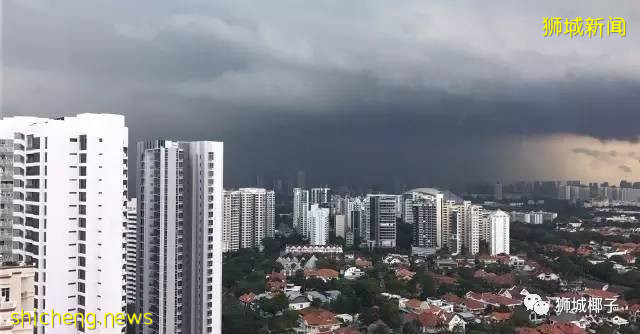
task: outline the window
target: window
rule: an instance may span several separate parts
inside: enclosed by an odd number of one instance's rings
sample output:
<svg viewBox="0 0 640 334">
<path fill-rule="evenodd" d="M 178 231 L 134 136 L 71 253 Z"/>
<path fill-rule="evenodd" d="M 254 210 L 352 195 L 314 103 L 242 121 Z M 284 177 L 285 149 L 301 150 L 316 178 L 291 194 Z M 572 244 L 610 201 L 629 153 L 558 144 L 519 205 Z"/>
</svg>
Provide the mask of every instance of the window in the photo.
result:
<svg viewBox="0 0 640 334">
<path fill-rule="evenodd" d="M 81 153 L 79 157 L 79 162 L 82 163 L 86 163 L 87 161 L 87 154 L 85 153 Z"/>
<path fill-rule="evenodd" d="M 80 176 L 86 176 L 87 174 L 86 166 L 81 166 L 80 169 Z"/>
<path fill-rule="evenodd" d="M 2 301 L 8 302 L 10 298 L 10 288 L 2 288 L 1 291 L 1 297 Z"/>
</svg>

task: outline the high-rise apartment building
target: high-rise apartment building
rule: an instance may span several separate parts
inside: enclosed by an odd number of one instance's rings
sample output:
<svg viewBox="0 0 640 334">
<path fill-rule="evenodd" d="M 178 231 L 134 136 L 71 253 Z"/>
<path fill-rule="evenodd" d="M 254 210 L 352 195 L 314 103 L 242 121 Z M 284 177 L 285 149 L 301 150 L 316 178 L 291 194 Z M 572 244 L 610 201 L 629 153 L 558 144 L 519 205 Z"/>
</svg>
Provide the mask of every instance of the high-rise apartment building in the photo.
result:
<svg viewBox="0 0 640 334">
<path fill-rule="evenodd" d="M 443 201 L 442 210 L 442 247 L 447 248 L 451 253 L 456 255 L 461 253 L 463 248 L 464 214 L 464 206 L 453 200 Z"/>
<path fill-rule="evenodd" d="M 392 248 L 396 246 L 396 203 L 397 197 L 393 195 L 368 195 L 368 208 L 367 213 L 369 234 L 368 232 L 368 241 L 377 247 L 384 248 Z"/>
<path fill-rule="evenodd" d="M 329 188 L 312 188 L 310 191 L 310 204 L 318 204 L 322 206 L 326 205 L 330 202 L 331 196 L 331 189 Z"/>
<path fill-rule="evenodd" d="M 34 282 L 36 270 L 34 267 L 4 263 L 0 267 L 0 333 L 7 334 L 31 334 L 34 332 L 33 325 L 34 324 L 27 322 L 34 317 L 33 311 L 34 299 Z M 30 314 L 25 319 L 24 323 L 14 325 L 15 319 L 11 317 L 13 313 L 23 314 L 21 313 Z M 42 317 L 47 321 L 49 319 Z"/>
<path fill-rule="evenodd" d="M 438 219 L 437 210 L 438 212 L 436 201 L 424 198 L 417 200 L 413 200 L 413 211 L 412 215 L 413 221 L 413 240 L 412 244 L 414 247 L 421 248 L 431 249 L 435 250 L 437 247 L 437 238 L 438 240 L 437 231 Z"/>
<path fill-rule="evenodd" d="M 293 191 L 293 226 L 296 231 L 302 235 L 307 237 L 309 235 L 308 220 L 308 213 L 310 202 L 309 191 L 299 188 L 295 188 Z"/>
<path fill-rule="evenodd" d="M 309 229 L 309 240 L 311 245 L 326 245 L 328 241 L 329 235 L 329 221 L 330 209 L 321 207 L 317 204 L 312 204 L 310 209 L 308 213 Z"/>
<path fill-rule="evenodd" d="M 490 227 L 490 251 L 491 255 L 504 254 L 510 254 L 510 216 L 506 212 L 499 210 L 493 212 L 489 215 Z"/>
<path fill-rule="evenodd" d="M 127 217 L 124 239 L 125 243 L 124 247 L 125 267 L 126 295 L 126 299 L 127 305 L 131 305 L 135 304 L 137 287 L 136 289 L 137 257 L 137 249 L 138 245 L 137 240 L 137 202 L 136 198 L 132 198 L 127 202 L 126 211 L 126 219 Z"/>
<path fill-rule="evenodd" d="M 257 248 L 261 247 L 263 239 L 267 237 L 273 238 L 275 229 L 275 192 L 261 188 L 241 188 L 237 190 L 228 190 L 224 192 L 223 236 L 223 251 L 235 251 L 241 248 Z"/>
<path fill-rule="evenodd" d="M 478 205 L 474 205 L 468 201 L 463 202 L 463 212 L 464 228 L 463 233 L 464 246 L 468 254 L 473 255 L 477 254 L 480 248 L 481 230 L 481 215 L 482 207 Z"/>
<path fill-rule="evenodd" d="M 53 309 L 67 312 L 94 313 L 99 320 L 107 313 L 121 312 L 125 305 L 123 238 L 126 226 L 128 130 L 123 116 L 107 114 L 80 114 L 74 117 L 51 119 L 31 117 L 10 117 L 0 120 L 2 167 L 1 189 L 2 195 L 0 218 L 3 231 L 11 230 L 12 242 L 5 238 L 1 249 L 3 257 L 35 265 L 34 307 L 40 312 Z M 84 328 L 73 329 L 68 326 L 38 327 L 37 333 L 82 333 Z M 119 333 L 124 329 L 117 324 L 113 327 L 102 328 L 101 333 Z"/>
<path fill-rule="evenodd" d="M 140 333 L 221 333 L 221 291 L 223 196 L 222 190 L 223 172 L 223 144 L 219 142 L 198 141 L 194 142 L 178 142 L 159 140 L 138 143 L 138 243 L 138 310 L 143 313 L 152 312 L 153 324 L 140 327 Z"/>
</svg>

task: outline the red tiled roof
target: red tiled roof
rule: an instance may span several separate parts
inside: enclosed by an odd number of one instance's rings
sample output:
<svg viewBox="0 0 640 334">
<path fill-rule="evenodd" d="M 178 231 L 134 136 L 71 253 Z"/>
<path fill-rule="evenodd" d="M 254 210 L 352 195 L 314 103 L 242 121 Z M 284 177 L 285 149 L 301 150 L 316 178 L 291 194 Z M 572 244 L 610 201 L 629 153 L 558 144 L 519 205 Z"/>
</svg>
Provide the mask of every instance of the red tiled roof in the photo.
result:
<svg viewBox="0 0 640 334">
<path fill-rule="evenodd" d="M 355 328 L 351 327 L 344 327 L 334 331 L 334 334 L 360 334 L 360 331 Z"/>
<path fill-rule="evenodd" d="M 619 295 L 615 293 L 608 291 L 601 290 L 595 289 L 585 289 L 584 294 L 589 296 L 591 297 L 607 299 L 613 299 L 618 297 Z"/>
<path fill-rule="evenodd" d="M 327 279 L 331 279 L 338 278 L 340 273 L 332 269 L 319 269 L 315 270 L 311 269 L 307 269 L 303 272 L 305 273 L 305 277 L 309 278 L 310 277 L 319 277 Z"/>
<path fill-rule="evenodd" d="M 493 312 L 492 314 L 492 318 L 497 321 L 504 321 L 510 319 L 512 314 L 511 312 Z"/>
<path fill-rule="evenodd" d="M 332 325 L 339 324 L 338 320 L 335 318 L 335 314 L 327 310 L 323 309 L 313 309 L 310 308 L 299 311 L 300 315 L 301 314 L 306 324 L 312 326 L 327 326 Z"/>
<path fill-rule="evenodd" d="M 246 304 L 248 304 L 252 303 L 255 299 L 256 295 L 253 293 L 252 292 L 245 294 L 241 295 L 238 299 L 242 302 Z"/>
</svg>

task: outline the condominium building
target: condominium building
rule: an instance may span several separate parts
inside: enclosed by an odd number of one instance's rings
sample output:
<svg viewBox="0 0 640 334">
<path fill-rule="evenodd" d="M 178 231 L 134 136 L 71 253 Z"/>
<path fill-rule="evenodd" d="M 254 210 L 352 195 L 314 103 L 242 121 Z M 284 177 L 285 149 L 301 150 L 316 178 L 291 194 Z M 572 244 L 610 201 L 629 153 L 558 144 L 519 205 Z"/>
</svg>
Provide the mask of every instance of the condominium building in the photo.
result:
<svg viewBox="0 0 640 334">
<path fill-rule="evenodd" d="M 346 215 L 342 214 L 338 214 L 336 215 L 335 216 L 335 231 L 336 237 L 346 238 L 345 237 L 346 233 L 349 229 L 350 231 L 350 226 L 347 225 L 347 222 Z"/>
<path fill-rule="evenodd" d="M 463 214 L 464 228 L 463 233 L 464 247 L 469 255 L 474 255 L 479 252 L 481 231 L 481 215 L 482 207 L 478 205 L 474 205 L 468 201 L 463 202 Z"/>
<path fill-rule="evenodd" d="M 0 137 L 3 149 L 2 201 L 1 224 L 5 234 L 10 228 L 12 238 L 10 255 L 6 235 L 2 249 L 3 257 L 35 265 L 34 307 L 40 312 L 51 309 L 82 313 L 94 313 L 99 320 L 106 314 L 124 310 L 125 290 L 123 247 L 126 223 L 128 130 L 123 116 L 108 114 L 80 114 L 76 116 L 53 119 L 30 117 L 10 117 L 0 120 Z M 46 334 L 84 332 L 82 327 L 75 329 L 68 326 L 46 327 Z M 124 327 L 117 325 L 101 329 L 101 333 L 120 333 Z M 13 159 L 12 176 L 7 167 L 11 165 L 8 159 Z M 39 327 L 36 332 L 44 334 L 45 328 Z"/>
<path fill-rule="evenodd" d="M 152 312 L 153 324 L 139 327 L 140 333 L 221 333 L 221 291 L 223 196 L 222 190 L 223 170 L 223 144 L 219 142 L 200 141 L 194 142 L 178 142 L 159 140 L 138 143 L 138 243 L 138 310 L 143 313 Z"/>
<path fill-rule="evenodd" d="M 331 192 L 331 188 L 312 188 L 310 191 L 310 204 L 312 204 L 327 205 L 330 201 L 331 195 L 330 197 Z"/>
<path fill-rule="evenodd" d="M 0 267 L 0 333 L 23 334 L 33 334 L 33 325 L 27 322 L 35 316 L 33 312 L 34 298 L 34 280 L 36 272 L 36 268 L 32 266 L 19 265 L 7 263 L 3 263 Z M 23 313 L 30 315 L 25 317 L 25 324 L 13 324 L 12 313 Z"/>
<path fill-rule="evenodd" d="M 265 237 L 273 238 L 275 229 L 275 213 L 274 209 L 275 201 L 275 192 L 261 188 L 241 188 L 237 190 L 228 190 L 224 192 L 223 236 L 223 251 L 235 251 L 241 248 L 258 248 L 262 246 L 262 242 Z"/>
<path fill-rule="evenodd" d="M 456 255 L 461 254 L 463 247 L 464 219 L 464 206 L 452 200 L 443 202 L 442 211 L 442 247 L 448 249 L 451 254 Z"/>
<path fill-rule="evenodd" d="M 504 254 L 510 254 L 510 216 L 505 211 L 498 210 L 491 213 L 489 216 L 491 234 L 490 241 L 490 251 L 491 255 Z"/>
<path fill-rule="evenodd" d="M 308 213 L 309 229 L 309 237 L 310 245 L 326 245 L 328 241 L 329 237 L 329 221 L 330 209 L 321 207 L 317 204 L 312 204 L 310 209 Z"/>
<path fill-rule="evenodd" d="M 309 208 L 310 202 L 309 191 L 299 188 L 293 188 L 293 226 L 295 230 L 303 236 L 308 237 L 309 233 L 308 222 L 308 218 L 307 216 Z"/>
<path fill-rule="evenodd" d="M 413 211 L 412 215 L 413 221 L 413 239 L 412 246 L 419 248 L 437 249 L 437 228 L 438 222 L 437 211 L 437 203 L 433 200 L 424 198 L 419 200 L 413 200 Z"/>
<path fill-rule="evenodd" d="M 132 198 L 127 202 L 126 211 L 127 220 L 126 225 L 124 238 L 125 242 L 124 249 L 125 264 L 126 300 L 127 305 L 131 305 L 135 304 L 136 296 L 137 298 L 136 291 L 137 253 L 137 249 L 138 245 L 137 240 L 137 202 L 136 198 Z"/>
<path fill-rule="evenodd" d="M 444 198 L 443 192 L 438 189 L 432 188 L 417 188 L 405 192 L 402 196 L 402 204 L 404 207 L 402 211 L 402 215 L 405 223 L 413 224 L 416 220 L 413 218 L 414 210 L 414 203 L 422 204 L 426 200 L 433 204 L 435 211 L 435 232 L 434 247 L 441 248 L 443 244 L 442 235 L 443 237 L 442 224 L 443 221 L 442 216 L 442 209 Z"/>
<path fill-rule="evenodd" d="M 374 246 L 382 248 L 394 248 L 396 245 L 396 203 L 397 197 L 393 195 L 367 195 L 368 202 L 367 213 L 369 234 L 368 235 L 368 239 Z"/>
</svg>

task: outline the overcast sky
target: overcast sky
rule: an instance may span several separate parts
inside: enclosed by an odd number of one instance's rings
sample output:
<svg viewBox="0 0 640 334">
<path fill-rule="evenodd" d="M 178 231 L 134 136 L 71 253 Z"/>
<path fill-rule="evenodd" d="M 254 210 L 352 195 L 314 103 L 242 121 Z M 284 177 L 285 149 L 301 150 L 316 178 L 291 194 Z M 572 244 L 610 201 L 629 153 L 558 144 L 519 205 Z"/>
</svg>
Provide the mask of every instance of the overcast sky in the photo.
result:
<svg viewBox="0 0 640 334">
<path fill-rule="evenodd" d="M 259 173 L 269 184 L 274 176 L 285 178 L 304 169 L 310 184 L 406 184 L 412 186 L 448 185 L 463 181 L 533 179 L 640 180 L 640 53 L 640 1 L 455 1 L 242 1 L 2 0 L 2 115 L 62 116 L 85 112 L 106 112 L 126 114 L 132 143 L 145 139 L 221 140 L 225 142 L 225 186 L 250 185 Z M 542 37 L 542 18 L 546 16 L 574 17 L 625 17 L 628 35 L 597 38 Z"/>
</svg>

